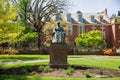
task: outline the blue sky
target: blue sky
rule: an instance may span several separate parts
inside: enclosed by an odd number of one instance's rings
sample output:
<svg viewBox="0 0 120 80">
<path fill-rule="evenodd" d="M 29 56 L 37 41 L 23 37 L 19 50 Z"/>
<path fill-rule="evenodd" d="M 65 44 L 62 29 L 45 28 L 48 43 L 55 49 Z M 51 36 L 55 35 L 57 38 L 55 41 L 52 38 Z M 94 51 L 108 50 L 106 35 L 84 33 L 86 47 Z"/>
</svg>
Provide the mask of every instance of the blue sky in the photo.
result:
<svg viewBox="0 0 120 80">
<path fill-rule="evenodd" d="M 84 13 L 95 13 L 103 11 L 106 7 L 107 8 L 109 17 L 113 14 L 117 14 L 118 12 L 119 9 L 120 11 L 120 0 L 70 0 L 71 2 L 70 1 L 71 4 L 70 9 L 69 7 L 68 12 L 74 13 L 78 11 L 80 11 Z"/>
</svg>

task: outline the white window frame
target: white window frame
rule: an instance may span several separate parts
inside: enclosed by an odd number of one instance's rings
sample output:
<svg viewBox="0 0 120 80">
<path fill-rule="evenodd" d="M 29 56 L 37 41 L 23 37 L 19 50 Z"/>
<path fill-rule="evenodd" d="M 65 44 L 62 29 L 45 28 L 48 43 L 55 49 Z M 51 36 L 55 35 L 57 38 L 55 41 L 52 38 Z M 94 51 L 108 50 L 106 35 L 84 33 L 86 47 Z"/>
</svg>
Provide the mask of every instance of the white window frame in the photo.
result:
<svg viewBox="0 0 120 80">
<path fill-rule="evenodd" d="M 80 34 L 84 33 L 84 26 L 78 26 L 78 34 Z"/>
<path fill-rule="evenodd" d="M 67 31 L 66 35 L 73 35 L 73 26 L 67 26 Z"/>
</svg>

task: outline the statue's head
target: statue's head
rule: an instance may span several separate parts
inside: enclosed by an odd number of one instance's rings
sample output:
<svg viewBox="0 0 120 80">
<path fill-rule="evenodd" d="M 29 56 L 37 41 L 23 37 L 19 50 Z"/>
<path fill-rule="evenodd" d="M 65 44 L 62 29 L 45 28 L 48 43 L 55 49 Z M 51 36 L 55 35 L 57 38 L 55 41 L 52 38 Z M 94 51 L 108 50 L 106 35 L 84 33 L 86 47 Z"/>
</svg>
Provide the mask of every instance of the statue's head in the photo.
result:
<svg viewBox="0 0 120 80">
<path fill-rule="evenodd" d="M 60 22 L 57 22 L 57 25 L 60 26 Z"/>
</svg>

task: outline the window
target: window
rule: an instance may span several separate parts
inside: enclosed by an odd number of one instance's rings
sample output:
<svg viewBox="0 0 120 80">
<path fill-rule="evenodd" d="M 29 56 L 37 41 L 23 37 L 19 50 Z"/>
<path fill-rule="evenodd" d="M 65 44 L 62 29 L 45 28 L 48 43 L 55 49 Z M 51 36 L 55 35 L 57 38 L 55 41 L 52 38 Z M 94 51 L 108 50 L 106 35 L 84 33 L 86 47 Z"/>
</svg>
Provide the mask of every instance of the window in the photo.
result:
<svg viewBox="0 0 120 80">
<path fill-rule="evenodd" d="M 73 26 L 67 26 L 67 35 L 72 35 L 73 33 Z"/>
<path fill-rule="evenodd" d="M 102 34 L 103 39 L 105 40 L 105 31 L 103 31 Z"/>
<path fill-rule="evenodd" d="M 94 22 L 95 21 L 95 17 L 93 16 L 91 16 L 91 21 Z"/>
<path fill-rule="evenodd" d="M 71 14 L 67 14 L 67 21 L 70 22 L 71 22 Z"/>
<path fill-rule="evenodd" d="M 82 14 L 80 15 L 79 13 L 78 17 L 78 21 L 80 22 L 84 21 L 82 19 Z"/>
<path fill-rule="evenodd" d="M 96 27 L 94 26 L 90 28 L 93 30 L 96 30 Z"/>
<path fill-rule="evenodd" d="M 60 15 L 56 15 L 56 21 L 59 21 L 60 19 Z"/>
<path fill-rule="evenodd" d="M 82 34 L 84 31 L 84 27 L 82 26 L 78 26 L 78 34 Z"/>
<path fill-rule="evenodd" d="M 102 36 L 104 40 L 105 38 L 105 27 L 101 26 L 103 27 L 100 27 L 100 28 L 102 32 Z"/>
<path fill-rule="evenodd" d="M 100 16 L 100 20 L 102 23 L 103 19 L 103 16 Z"/>
</svg>

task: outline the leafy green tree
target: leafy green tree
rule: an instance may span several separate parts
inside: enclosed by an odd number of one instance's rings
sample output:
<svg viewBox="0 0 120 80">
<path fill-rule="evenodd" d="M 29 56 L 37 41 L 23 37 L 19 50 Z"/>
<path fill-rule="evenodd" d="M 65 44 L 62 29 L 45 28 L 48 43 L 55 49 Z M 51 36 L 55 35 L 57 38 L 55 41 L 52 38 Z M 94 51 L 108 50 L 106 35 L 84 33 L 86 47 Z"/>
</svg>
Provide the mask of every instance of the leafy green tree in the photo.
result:
<svg viewBox="0 0 120 80">
<path fill-rule="evenodd" d="M 17 37 L 20 33 L 21 30 L 22 32 L 22 27 L 19 27 L 15 21 L 16 17 L 16 13 L 15 8 L 14 8 L 10 5 L 9 0 L 0 0 L 0 44 L 9 43 L 13 43 L 17 42 L 16 36 Z"/>
<path fill-rule="evenodd" d="M 97 30 L 92 30 L 94 31 L 91 31 L 87 33 L 79 34 L 77 38 L 75 40 L 77 48 L 78 47 L 91 47 L 100 46 L 101 44 L 105 44 L 105 41 L 103 39 L 101 33 L 102 35 L 101 31 Z"/>
<path fill-rule="evenodd" d="M 17 11 L 19 16 L 20 17 L 18 21 L 20 26 L 23 26 L 24 28 L 24 29 L 18 37 L 20 42 L 23 42 L 23 44 L 29 44 L 31 42 L 35 42 L 38 36 L 38 33 L 33 31 L 35 29 L 32 29 L 33 24 L 32 26 L 28 20 L 28 16 L 29 18 L 28 13 L 30 12 L 31 0 L 18 0 L 18 2 L 16 6 L 17 7 Z M 29 46 L 24 46 L 27 47 Z"/>
</svg>

